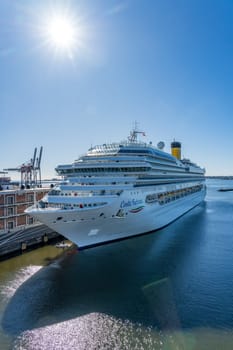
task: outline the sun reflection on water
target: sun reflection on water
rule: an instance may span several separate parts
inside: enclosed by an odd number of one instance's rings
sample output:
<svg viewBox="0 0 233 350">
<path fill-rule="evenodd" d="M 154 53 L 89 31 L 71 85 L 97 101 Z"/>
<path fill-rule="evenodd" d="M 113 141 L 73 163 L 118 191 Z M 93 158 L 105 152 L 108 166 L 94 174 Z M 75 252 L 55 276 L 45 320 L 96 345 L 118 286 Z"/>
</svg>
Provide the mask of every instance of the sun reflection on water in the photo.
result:
<svg viewBox="0 0 233 350">
<path fill-rule="evenodd" d="M 92 313 L 67 321 L 23 332 L 17 339 L 14 345 L 14 349 L 25 349 L 29 350 L 40 349 L 77 349 L 81 350 L 88 349 L 90 350 L 95 349 L 158 349 L 163 345 L 161 333 L 157 332 L 154 334 L 153 329 L 149 327 L 143 328 L 141 324 L 134 324 L 130 321 L 118 319 L 106 314 L 98 313 Z"/>
<path fill-rule="evenodd" d="M 4 286 L 4 287 L 0 289 L 0 293 L 2 297 L 5 301 L 9 300 L 15 293 L 20 286 L 42 268 L 42 266 L 30 265 L 29 266 L 22 268 L 18 271 L 17 272 L 13 279 L 8 281 Z"/>
<path fill-rule="evenodd" d="M 118 319 L 106 314 L 100 313 L 90 313 L 90 314 L 48 326 L 41 327 L 33 330 L 28 330 L 22 333 L 15 341 L 13 345 L 14 350 L 22 349 L 27 350 L 42 350 L 46 349 L 67 350 L 71 349 L 82 350 L 110 349 L 123 350 L 192 350 L 198 349 L 207 350 L 218 350 L 224 345 L 224 350 L 232 350 L 233 339 L 233 335 L 232 331 L 208 328 L 201 328 L 182 330 L 160 330 L 150 327 L 145 327 L 141 324 L 132 323 L 131 321 Z"/>
</svg>

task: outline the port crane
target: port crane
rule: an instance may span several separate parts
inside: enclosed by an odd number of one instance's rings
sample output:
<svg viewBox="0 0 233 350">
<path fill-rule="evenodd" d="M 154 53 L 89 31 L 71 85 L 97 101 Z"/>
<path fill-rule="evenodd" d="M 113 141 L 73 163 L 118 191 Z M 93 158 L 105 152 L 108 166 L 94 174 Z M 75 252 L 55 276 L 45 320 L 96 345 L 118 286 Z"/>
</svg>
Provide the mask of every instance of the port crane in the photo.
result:
<svg viewBox="0 0 233 350">
<path fill-rule="evenodd" d="M 31 187 L 32 186 L 41 186 L 41 161 L 43 149 L 42 145 L 40 148 L 39 154 L 37 157 L 37 148 L 34 149 L 33 159 L 32 157 L 29 161 L 24 163 L 17 167 L 4 169 L 2 170 L 11 172 L 12 171 L 16 171 L 21 173 L 21 186 Z"/>
</svg>

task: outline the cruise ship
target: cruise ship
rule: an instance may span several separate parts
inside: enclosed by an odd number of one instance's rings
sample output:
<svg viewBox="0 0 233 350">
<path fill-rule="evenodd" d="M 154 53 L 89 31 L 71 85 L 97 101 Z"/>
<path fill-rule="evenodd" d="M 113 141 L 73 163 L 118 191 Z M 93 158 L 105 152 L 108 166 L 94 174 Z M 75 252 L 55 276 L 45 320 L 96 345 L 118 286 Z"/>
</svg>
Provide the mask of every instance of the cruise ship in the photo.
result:
<svg viewBox="0 0 233 350">
<path fill-rule="evenodd" d="M 164 143 L 160 141 L 156 148 L 150 143 L 141 142 L 143 132 L 133 129 L 126 140 L 118 143 L 104 144 L 99 146 L 91 147 L 85 155 L 81 156 L 71 164 L 57 166 L 56 171 L 62 178 L 61 182 L 53 188 L 39 201 L 33 206 L 28 208 L 26 212 L 73 242 L 80 248 L 88 247 L 137 235 L 150 232 L 164 227 L 199 204 L 204 200 L 206 191 L 205 178 L 205 169 L 198 166 L 187 159 L 181 159 L 181 143 L 176 141 L 171 142 L 171 154 L 163 151 Z"/>
</svg>

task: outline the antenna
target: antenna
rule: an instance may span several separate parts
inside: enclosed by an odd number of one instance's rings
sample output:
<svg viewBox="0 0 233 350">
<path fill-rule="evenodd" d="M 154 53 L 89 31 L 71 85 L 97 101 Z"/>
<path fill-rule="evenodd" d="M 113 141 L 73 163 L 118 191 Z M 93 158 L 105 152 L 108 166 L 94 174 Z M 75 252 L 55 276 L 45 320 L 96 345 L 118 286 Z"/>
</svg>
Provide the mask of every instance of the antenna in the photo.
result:
<svg viewBox="0 0 233 350">
<path fill-rule="evenodd" d="M 139 134 L 143 134 L 141 135 L 146 136 L 145 132 L 141 131 L 138 130 L 138 124 L 135 120 L 134 125 L 134 126 L 131 132 L 130 131 L 130 136 L 128 138 L 129 141 L 133 143 L 136 143 L 137 141 L 137 135 Z"/>
</svg>

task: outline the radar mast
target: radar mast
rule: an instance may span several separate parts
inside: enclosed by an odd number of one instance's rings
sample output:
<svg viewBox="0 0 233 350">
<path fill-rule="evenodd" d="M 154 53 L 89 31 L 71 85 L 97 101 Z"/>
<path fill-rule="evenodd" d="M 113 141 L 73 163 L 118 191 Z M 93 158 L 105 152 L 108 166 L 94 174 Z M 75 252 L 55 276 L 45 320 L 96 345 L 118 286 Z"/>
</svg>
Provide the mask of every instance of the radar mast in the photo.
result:
<svg viewBox="0 0 233 350">
<path fill-rule="evenodd" d="M 138 130 L 138 123 L 135 121 L 132 131 L 130 132 L 130 136 L 128 136 L 128 140 L 133 143 L 137 143 L 137 138 L 138 134 L 143 134 L 141 135 L 146 136 L 145 132 Z"/>
</svg>

